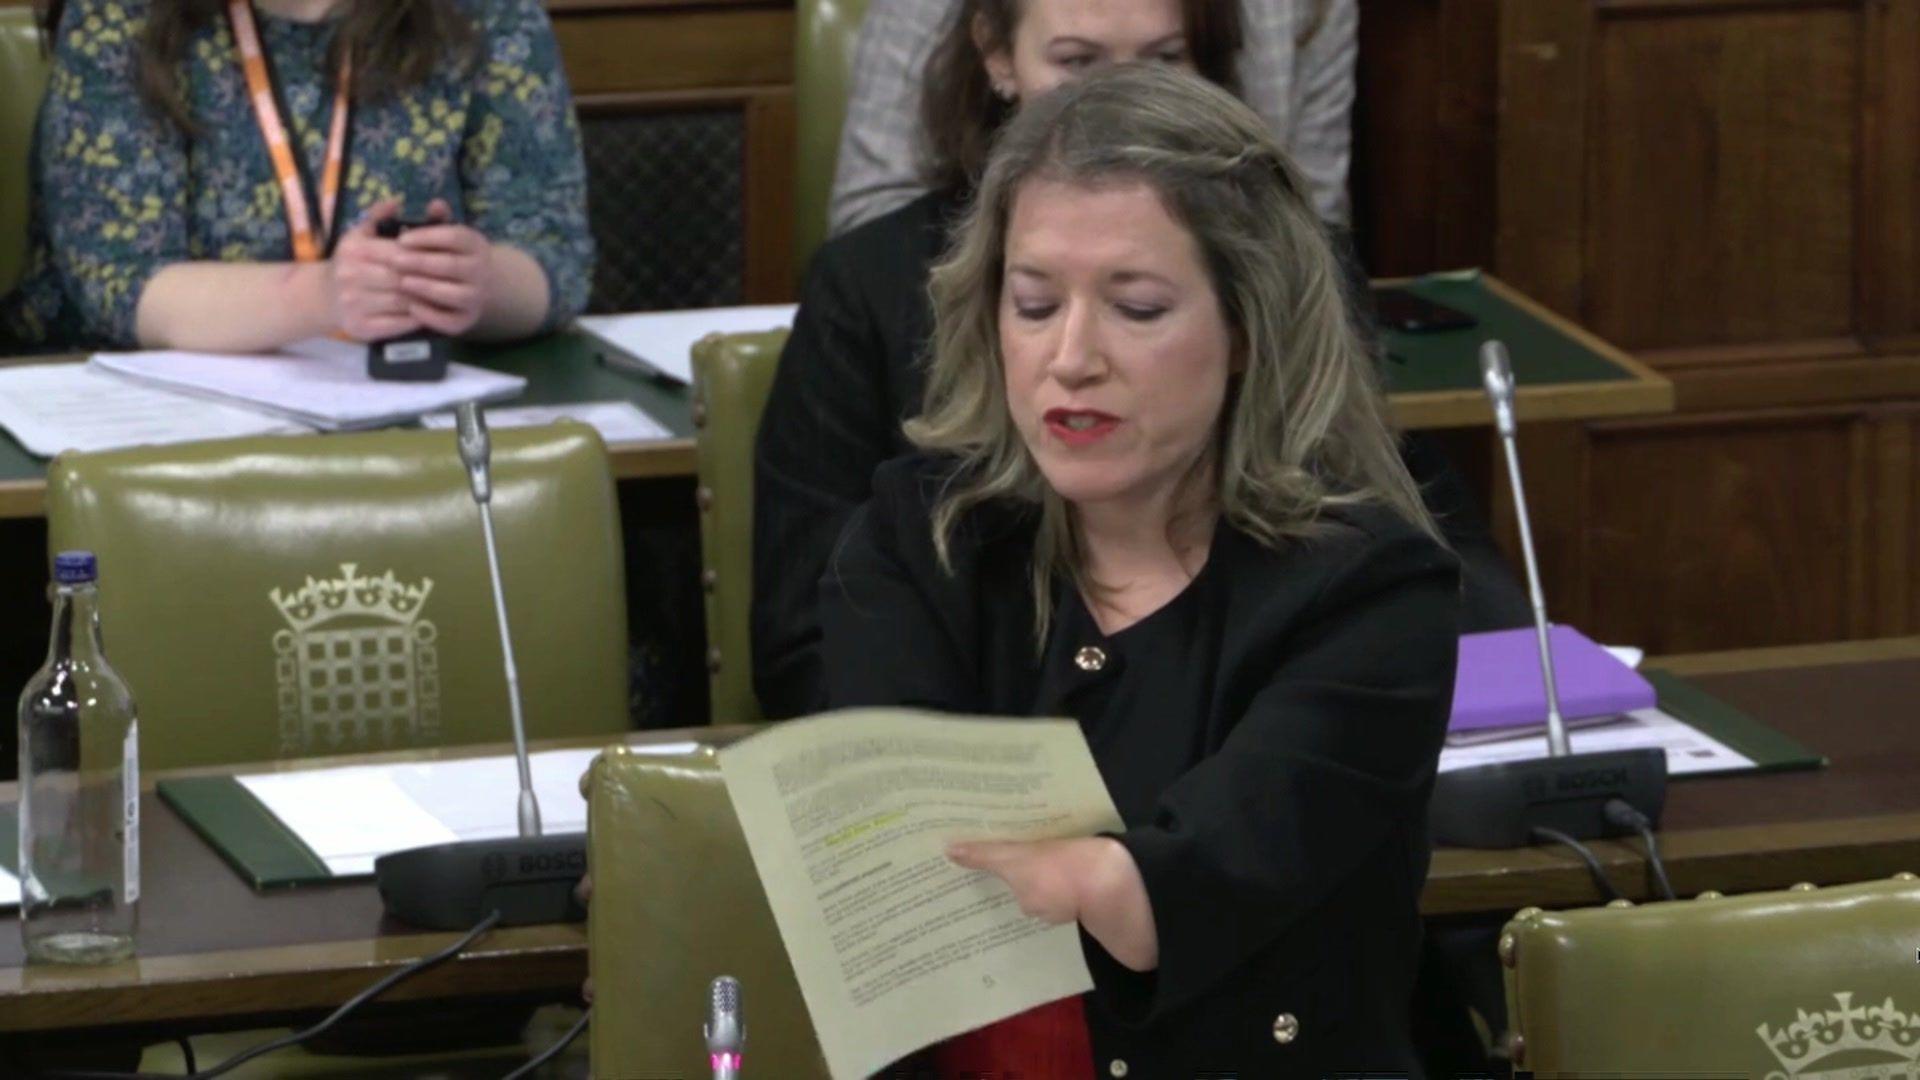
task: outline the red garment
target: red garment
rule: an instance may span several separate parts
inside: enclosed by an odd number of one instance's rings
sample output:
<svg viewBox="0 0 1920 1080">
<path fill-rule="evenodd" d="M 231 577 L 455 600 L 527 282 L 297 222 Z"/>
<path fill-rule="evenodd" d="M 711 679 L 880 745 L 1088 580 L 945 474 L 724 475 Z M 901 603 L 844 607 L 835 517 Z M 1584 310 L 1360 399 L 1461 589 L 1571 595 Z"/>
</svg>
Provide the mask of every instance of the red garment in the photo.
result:
<svg viewBox="0 0 1920 1080">
<path fill-rule="evenodd" d="M 1061 999 L 954 1038 L 932 1048 L 928 1053 L 938 1080 L 1086 1080 L 1094 1076 L 1093 1053 L 1080 997 Z"/>
</svg>

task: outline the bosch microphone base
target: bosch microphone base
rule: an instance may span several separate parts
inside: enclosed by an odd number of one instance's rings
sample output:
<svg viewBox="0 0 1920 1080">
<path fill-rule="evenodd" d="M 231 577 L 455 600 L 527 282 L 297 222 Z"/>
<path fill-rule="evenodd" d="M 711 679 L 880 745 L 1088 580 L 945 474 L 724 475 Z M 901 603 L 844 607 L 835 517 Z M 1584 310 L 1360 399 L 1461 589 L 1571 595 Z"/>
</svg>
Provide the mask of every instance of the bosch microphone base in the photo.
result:
<svg viewBox="0 0 1920 1080">
<path fill-rule="evenodd" d="M 1631 832 L 1609 823 L 1603 810 L 1609 800 L 1619 798 L 1645 815 L 1656 829 L 1663 811 L 1667 777 L 1666 756 L 1660 748 L 1644 748 L 1495 763 L 1441 773 L 1437 778 L 1429 812 L 1435 844 L 1484 849 L 1518 848 L 1534 844 L 1533 828 L 1551 828 L 1582 840 Z"/>
<path fill-rule="evenodd" d="M 585 909 L 576 901 L 573 890 L 587 869 L 585 833 L 565 833 L 533 837 L 449 843 L 396 852 L 376 858 L 374 869 L 377 887 L 388 912 L 397 919 L 425 930 L 467 930 L 495 909 L 501 913 L 500 925 L 521 925 L 585 920 Z"/>
</svg>

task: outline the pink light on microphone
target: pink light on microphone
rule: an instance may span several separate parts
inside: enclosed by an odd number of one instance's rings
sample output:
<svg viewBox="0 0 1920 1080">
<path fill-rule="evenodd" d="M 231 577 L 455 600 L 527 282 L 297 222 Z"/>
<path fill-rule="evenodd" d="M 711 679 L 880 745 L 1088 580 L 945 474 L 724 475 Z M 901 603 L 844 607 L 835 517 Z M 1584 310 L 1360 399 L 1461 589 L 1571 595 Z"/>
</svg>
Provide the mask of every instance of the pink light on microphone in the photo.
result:
<svg viewBox="0 0 1920 1080">
<path fill-rule="evenodd" d="M 710 1067 L 715 1070 L 731 1069 L 737 1071 L 742 1068 L 744 1055 L 737 1053 L 723 1053 L 710 1054 Z"/>
</svg>

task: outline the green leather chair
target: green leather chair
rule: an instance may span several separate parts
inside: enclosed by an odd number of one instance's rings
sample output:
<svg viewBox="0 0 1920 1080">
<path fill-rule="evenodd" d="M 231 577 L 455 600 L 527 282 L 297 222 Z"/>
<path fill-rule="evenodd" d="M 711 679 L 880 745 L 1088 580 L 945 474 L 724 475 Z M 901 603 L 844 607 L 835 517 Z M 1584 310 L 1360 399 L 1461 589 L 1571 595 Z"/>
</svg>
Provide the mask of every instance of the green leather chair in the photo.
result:
<svg viewBox="0 0 1920 1080">
<path fill-rule="evenodd" d="M 851 61 L 859 26 L 866 12 L 867 0 L 799 0 L 796 10 L 795 55 L 796 159 L 795 169 L 794 248 L 796 281 L 827 234 L 829 201 L 848 95 Z"/>
<path fill-rule="evenodd" d="M 693 346 L 693 417 L 697 430 L 698 503 L 700 515 L 712 722 L 739 723 L 761 719 L 753 684 L 750 622 L 753 578 L 753 465 L 755 436 L 788 331 L 709 335 Z"/>
<path fill-rule="evenodd" d="M 1609 1076 L 1736 1076 L 1779 1080 L 1824 1075 L 1869 1075 L 1855 1066 L 1879 1066 L 1870 1075 L 1908 1075 L 1920 1055 L 1920 986 L 1913 957 L 1920 944 L 1920 880 L 1903 873 L 1892 880 L 1816 889 L 1811 885 L 1727 898 L 1709 892 L 1694 900 L 1549 913 L 1527 908 L 1508 923 L 1500 939 L 1514 1064 L 1543 1077 Z"/>
<path fill-rule="evenodd" d="M 59 457 L 51 467 L 47 492 L 51 550 L 89 549 L 99 556 L 102 629 L 109 657 L 128 682 L 140 711 L 142 764 L 148 770 L 425 746 L 506 741 L 511 725 L 481 524 L 450 432 L 398 431 L 365 434 L 252 438 Z M 619 517 L 604 444 L 588 426 L 565 424 L 493 432 L 494 515 L 528 729 L 535 738 L 613 733 L 627 728 L 624 584 Z"/>
<path fill-rule="evenodd" d="M 27 260 L 28 191 L 31 162 L 30 147 L 35 118 L 49 66 L 41 51 L 31 7 L 0 7 L 0 296 L 15 286 Z"/>
<path fill-rule="evenodd" d="M 710 981 L 723 973 L 739 979 L 748 1033 L 744 1074 L 796 1080 L 829 1080 L 803 998 L 718 768 L 716 752 L 745 729 L 714 730 L 680 752 L 660 753 L 660 747 L 611 748 L 597 759 L 587 775 L 589 858 L 595 889 L 589 912 L 589 964 L 595 992 L 595 1019 L 590 1035 L 592 1075 L 599 1077 L 689 1077 L 709 1075 L 702 1032 Z"/>
</svg>

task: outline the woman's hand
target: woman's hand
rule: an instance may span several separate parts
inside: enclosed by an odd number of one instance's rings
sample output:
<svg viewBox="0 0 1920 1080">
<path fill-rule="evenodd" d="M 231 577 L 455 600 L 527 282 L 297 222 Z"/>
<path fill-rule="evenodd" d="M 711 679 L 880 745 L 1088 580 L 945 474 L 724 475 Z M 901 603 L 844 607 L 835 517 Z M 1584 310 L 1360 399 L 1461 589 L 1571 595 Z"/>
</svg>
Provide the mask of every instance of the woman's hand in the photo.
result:
<svg viewBox="0 0 1920 1080">
<path fill-rule="evenodd" d="M 399 252 L 395 262 L 399 291 L 405 302 L 408 316 L 422 326 L 449 337 L 469 333 L 482 318 L 494 288 L 493 246 L 480 231 L 452 221 L 451 209 L 444 200 L 433 200 L 427 215 L 434 223 L 408 230 L 398 239 Z"/>
<path fill-rule="evenodd" d="M 415 332 L 423 324 L 410 313 L 410 300 L 400 291 L 401 275 L 395 263 L 402 252 L 397 241 L 380 238 L 374 231 L 378 222 L 399 212 L 400 200 L 392 199 L 380 201 L 340 239 L 326 266 L 326 292 L 332 321 L 339 331 L 358 341 L 374 341 Z"/>
<path fill-rule="evenodd" d="M 947 856 L 960 866 L 992 873 L 1006 883 L 1025 914 L 1053 924 L 1077 921 L 1119 964 L 1142 973 L 1158 967 L 1158 944 L 1151 903 L 1137 865 L 1125 847 L 1110 837 L 1092 837 L 1028 842 L 987 841 L 950 845 Z"/>
</svg>

